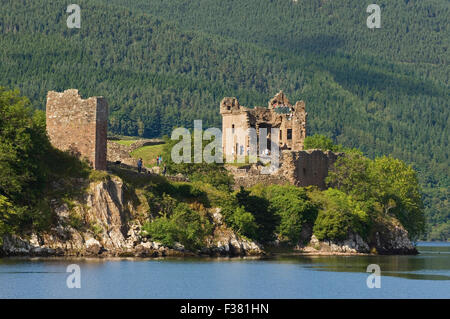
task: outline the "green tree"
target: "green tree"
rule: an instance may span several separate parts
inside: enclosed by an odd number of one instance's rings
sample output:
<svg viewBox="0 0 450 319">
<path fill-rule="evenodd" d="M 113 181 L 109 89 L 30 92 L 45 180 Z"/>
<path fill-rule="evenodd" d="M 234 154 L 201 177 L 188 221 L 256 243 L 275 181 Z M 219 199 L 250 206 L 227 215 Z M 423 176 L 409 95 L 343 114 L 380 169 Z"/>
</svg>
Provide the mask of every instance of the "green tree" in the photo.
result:
<svg viewBox="0 0 450 319">
<path fill-rule="evenodd" d="M 0 246 L 2 243 L 2 235 L 8 233 L 12 233 L 17 231 L 17 226 L 19 225 L 20 211 L 16 208 L 13 205 L 5 196 L 0 195 Z"/>
<path fill-rule="evenodd" d="M 257 238 L 257 234 L 258 226 L 255 221 L 255 217 L 251 213 L 247 212 L 243 206 L 237 206 L 231 213 L 226 215 L 227 222 L 231 225 L 234 230 L 243 235 L 249 238 Z"/>
<path fill-rule="evenodd" d="M 304 147 L 306 150 L 311 149 L 319 149 L 324 150 L 337 151 L 339 150 L 339 146 L 334 144 L 331 138 L 329 138 L 323 135 L 318 134 L 314 134 L 316 135 L 306 137 L 304 141 Z"/>
<path fill-rule="evenodd" d="M 365 157 L 360 154 L 346 154 L 337 159 L 332 170 L 329 173 L 326 182 L 331 186 L 343 191 L 348 194 L 354 195 L 363 200 L 365 200 L 372 197 L 373 189 L 373 182 L 369 174 L 370 159 Z"/>
<path fill-rule="evenodd" d="M 322 206 L 319 212 L 313 228 L 314 233 L 319 240 L 341 241 L 346 239 L 350 232 L 354 232 L 366 239 L 370 225 L 370 217 L 367 211 L 370 209 L 369 206 L 358 201 L 341 191 L 331 188 L 323 192 L 321 201 Z"/>
<path fill-rule="evenodd" d="M 38 116 L 33 116 L 33 110 L 29 107 L 29 103 L 28 99 L 20 96 L 18 91 L 8 91 L 0 87 L 0 194 L 7 196 L 13 200 L 21 198 L 23 190 L 30 188 L 30 184 L 41 181 L 40 171 L 34 158 L 43 154 L 48 148 L 48 142 L 45 137 L 45 127 L 43 128 Z"/>
<path fill-rule="evenodd" d="M 369 175 L 372 182 L 372 191 L 373 197 L 381 204 L 385 214 L 390 214 L 396 217 L 408 231 L 411 238 L 416 239 L 424 232 L 425 226 L 425 221 L 423 209 L 422 195 L 420 189 L 417 178 L 417 174 L 411 166 L 406 165 L 403 161 L 390 157 L 383 156 L 372 161 L 370 166 Z"/>
<path fill-rule="evenodd" d="M 423 208 L 422 196 L 418 182 L 416 173 L 413 168 L 400 160 L 385 156 L 371 160 L 359 154 L 349 154 L 338 159 L 334 165 L 334 169 L 329 175 L 327 182 L 331 185 L 361 201 L 375 201 L 380 204 L 382 210 L 385 215 L 389 214 L 397 218 L 402 224 L 408 232 L 411 239 L 417 239 L 425 230 L 425 221 Z"/>
<path fill-rule="evenodd" d="M 184 203 L 179 203 L 172 214 L 171 216 L 164 215 L 153 220 L 153 221 L 146 223 L 143 227 L 144 234 L 156 241 L 159 241 L 165 245 L 173 247 L 176 241 L 184 245 L 187 250 L 195 250 L 204 246 L 206 236 L 211 235 L 213 227 L 209 220 L 198 212 L 192 210 Z"/>
<path fill-rule="evenodd" d="M 168 172 L 172 174 L 176 174 L 180 173 L 186 175 L 193 181 L 200 181 L 211 185 L 225 191 L 231 191 L 234 179 L 221 163 L 207 163 L 203 161 L 200 163 L 194 163 L 194 134 L 191 134 L 191 163 L 175 163 L 172 159 L 171 153 L 173 148 L 180 140 L 173 140 L 166 136 L 164 136 L 165 144 L 163 148 L 163 157 L 167 166 Z M 203 140 L 202 143 L 202 151 L 206 145 L 212 142 Z"/>
<path fill-rule="evenodd" d="M 57 150 L 52 147 L 46 134 L 45 121 L 45 114 L 41 111 L 33 111 L 27 98 L 20 96 L 18 91 L 10 91 L 0 87 L 0 232 L 16 232 L 30 230 L 39 230 L 48 229 L 52 222 L 52 215 L 47 194 L 50 188 L 51 183 L 55 180 L 61 181 L 63 177 L 87 177 L 90 171 L 87 164 L 66 153 Z M 66 196 L 72 196 L 71 190 L 66 189 Z"/>
<path fill-rule="evenodd" d="M 269 211 L 273 214 L 279 217 L 279 223 L 275 230 L 281 240 L 287 241 L 293 244 L 297 244 L 299 240 L 301 231 L 305 224 L 313 225 L 317 215 L 317 208 L 308 197 L 306 191 L 302 188 L 290 185 L 271 185 L 265 189 L 265 195 L 269 202 Z"/>
<path fill-rule="evenodd" d="M 21 96 L 18 91 L 8 91 L 0 87 L 0 222 L 3 226 L 3 231 L 17 229 L 27 225 L 31 226 L 43 218 L 45 211 L 39 212 L 38 209 L 43 207 L 42 203 L 38 204 L 41 198 L 47 177 L 44 160 L 51 149 L 45 130 L 45 123 L 41 112 L 36 113 L 30 108 L 28 99 Z"/>
<path fill-rule="evenodd" d="M 252 194 L 249 190 L 245 190 L 242 186 L 239 191 L 235 194 L 239 206 L 243 206 L 247 212 L 249 212 L 254 216 L 256 224 L 257 224 L 258 230 L 254 239 L 255 239 L 263 243 L 265 242 L 269 242 L 275 239 L 275 230 L 279 222 L 279 216 L 274 214 L 269 209 L 270 202 L 265 197 L 257 195 Z"/>
</svg>

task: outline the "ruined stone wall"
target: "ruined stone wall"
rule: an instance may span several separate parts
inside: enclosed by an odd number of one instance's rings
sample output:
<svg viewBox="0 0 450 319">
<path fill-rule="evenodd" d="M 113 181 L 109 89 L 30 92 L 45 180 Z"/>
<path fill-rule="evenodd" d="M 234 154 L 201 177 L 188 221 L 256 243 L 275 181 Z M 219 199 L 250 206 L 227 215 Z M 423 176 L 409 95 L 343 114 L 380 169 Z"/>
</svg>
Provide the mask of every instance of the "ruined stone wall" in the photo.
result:
<svg viewBox="0 0 450 319">
<path fill-rule="evenodd" d="M 131 157 L 130 153 L 131 151 L 129 147 L 130 146 L 122 145 L 113 141 L 108 141 L 107 144 L 107 150 L 108 148 L 107 157 L 108 162 L 118 162 L 131 166 L 137 166 L 137 160 Z"/>
<path fill-rule="evenodd" d="M 48 92 L 46 110 L 46 122 L 48 135 L 53 146 L 64 151 L 69 151 L 75 155 L 83 159 L 87 159 L 94 169 L 101 170 L 106 170 L 107 158 L 107 128 L 108 106 L 107 101 L 101 97 L 93 97 L 83 100 L 79 95 L 78 90 L 72 89 L 60 93 L 52 91 Z"/>
<path fill-rule="evenodd" d="M 317 186 L 321 189 L 325 189 L 325 179 L 328 175 L 330 169 L 337 159 L 342 153 L 334 153 L 330 151 L 324 151 L 315 149 L 317 150 L 297 151 L 283 151 L 282 154 L 283 158 L 280 173 L 284 175 L 286 179 L 296 186 L 306 186 L 313 185 Z"/>
<path fill-rule="evenodd" d="M 270 185 L 276 184 L 281 185 L 291 183 L 281 174 L 261 174 L 262 166 L 256 165 L 252 165 L 251 167 L 243 168 L 238 168 L 234 166 L 230 165 L 226 165 L 227 170 L 233 175 L 234 179 L 234 184 L 233 186 L 234 190 L 239 190 L 241 186 L 245 188 L 249 188 L 257 184 Z"/>
<path fill-rule="evenodd" d="M 101 170 L 107 170 L 107 141 L 108 119 L 108 105 L 106 99 L 96 97 L 96 113 L 96 119 L 95 123 L 96 129 L 95 128 L 96 133 L 95 160 L 92 164 L 94 169 Z"/>
<path fill-rule="evenodd" d="M 269 185 L 272 184 L 290 184 L 303 187 L 313 185 L 322 189 L 326 189 L 325 179 L 328 175 L 328 173 L 334 163 L 342 153 L 334 153 L 330 151 L 314 150 L 309 150 L 305 151 L 283 151 L 280 168 L 271 174 L 261 174 L 262 165 L 252 165 L 246 168 L 237 168 L 231 165 L 225 166 L 233 175 L 235 183 L 234 188 L 238 189 L 242 186 L 247 188 L 259 184 Z"/>
</svg>

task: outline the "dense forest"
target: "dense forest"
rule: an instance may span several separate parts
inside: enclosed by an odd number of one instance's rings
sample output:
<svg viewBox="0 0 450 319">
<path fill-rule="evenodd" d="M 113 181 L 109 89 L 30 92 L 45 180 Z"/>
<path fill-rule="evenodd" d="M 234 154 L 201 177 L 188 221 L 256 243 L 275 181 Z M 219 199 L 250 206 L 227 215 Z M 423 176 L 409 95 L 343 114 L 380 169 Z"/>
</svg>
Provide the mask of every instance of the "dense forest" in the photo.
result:
<svg viewBox="0 0 450 319">
<path fill-rule="evenodd" d="M 411 0 L 378 1 L 382 11 L 382 29 L 369 30 L 366 25 L 366 4 L 355 0 L 329 1 L 314 0 L 293 2 L 288 0 L 197 0 L 193 1 L 177 0 L 100 0 L 80 1 L 82 23 L 80 29 L 67 29 L 67 5 L 55 0 L 2 0 L 0 16 L 0 86 L 20 89 L 36 109 L 44 109 L 47 90 L 78 88 L 83 96 L 102 95 L 108 98 L 110 109 L 110 132 L 118 134 L 153 137 L 170 133 L 174 126 L 192 127 L 194 119 L 203 119 L 205 127 L 220 125 L 219 102 L 225 96 L 236 96 L 244 106 L 266 105 L 268 99 L 282 88 L 291 100 L 304 99 L 308 113 L 308 134 L 322 133 L 347 147 L 358 147 L 368 156 L 391 155 L 412 164 L 418 172 L 423 190 L 429 227 L 428 239 L 448 239 L 450 229 L 448 156 L 449 116 L 448 20 L 450 9 L 448 1 L 440 0 L 415 1 Z"/>
</svg>

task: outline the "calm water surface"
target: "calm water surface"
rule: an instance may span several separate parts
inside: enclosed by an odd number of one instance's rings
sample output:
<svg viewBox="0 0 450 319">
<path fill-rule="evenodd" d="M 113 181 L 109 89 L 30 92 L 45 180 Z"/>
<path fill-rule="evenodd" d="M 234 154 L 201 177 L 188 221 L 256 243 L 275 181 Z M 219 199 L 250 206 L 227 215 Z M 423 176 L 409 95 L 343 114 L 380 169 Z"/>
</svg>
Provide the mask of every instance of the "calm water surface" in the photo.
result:
<svg viewBox="0 0 450 319">
<path fill-rule="evenodd" d="M 248 259 L 120 259 L 105 260 L 93 259 L 0 259 L 0 298 L 450 298 L 450 243 L 418 243 L 420 256 L 379 256 L 283 257 L 262 260 Z M 65 270 L 69 264 L 79 264 L 81 271 L 81 289 L 68 289 L 66 281 L 69 274 Z M 368 289 L 366 282 L 369 273 L 365 271 L 369 264 L 378 264 L 381 269 L 381 288 Z"/>
</svg>

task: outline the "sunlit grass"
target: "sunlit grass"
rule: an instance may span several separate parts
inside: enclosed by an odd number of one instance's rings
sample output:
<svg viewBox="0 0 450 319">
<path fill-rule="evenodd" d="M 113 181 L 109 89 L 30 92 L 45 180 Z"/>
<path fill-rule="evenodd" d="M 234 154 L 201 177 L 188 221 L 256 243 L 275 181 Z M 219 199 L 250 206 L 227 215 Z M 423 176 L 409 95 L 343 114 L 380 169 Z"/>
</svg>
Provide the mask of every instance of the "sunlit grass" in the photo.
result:
<svg viewBox="0 0 450 319">
<path fill-rule="evenodd" d="M 164 144 L 158 144 L 160 145 L 155 145 L 145 146 L 135 150 L 131 153 L 131 156 L 136 159 L 141 158 L 143 159 L 143 165 L 146 167 L 151 167 L 156 165 L 156 158 L 158 155 L 162 155 L 163 151 Z"/>
</svg>

